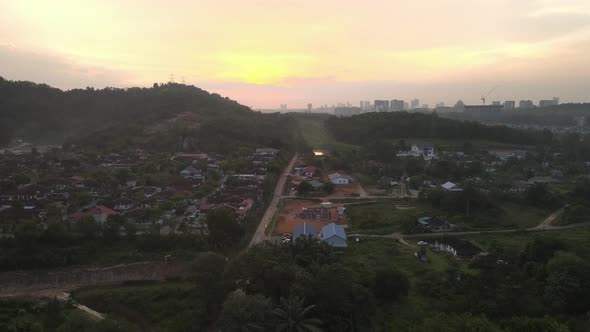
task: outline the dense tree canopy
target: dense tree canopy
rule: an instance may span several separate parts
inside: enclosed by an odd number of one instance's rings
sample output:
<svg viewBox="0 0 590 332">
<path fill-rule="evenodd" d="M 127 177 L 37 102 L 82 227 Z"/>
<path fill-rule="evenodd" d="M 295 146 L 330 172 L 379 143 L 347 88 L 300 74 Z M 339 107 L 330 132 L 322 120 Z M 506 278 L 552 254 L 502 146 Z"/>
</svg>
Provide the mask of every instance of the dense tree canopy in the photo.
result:
<svg viewBox="0 0 590 332">
<path fill-rule="evenodd" d="M 532 145 L 551 142 L 552 137 L 545 135 L 539 131 L 529 131 L 514 129 L 504 126 L 487 126 L 474 122 L 463 122 L 439 117 L 435 114 L 425 114 L 401 112 L 377 112 L 348 117 L 332 117 L 326 121 L 326 126 L 337 139 L 352 144 L 364 144 L 381 141 L 407 138 L 488 140 L 507 143 Z"/>
<path fill-rule="evenodd" d="M 0 144 L 5 144 L 12 138 L 19 137 L 35 141 L 60 143 L 67 139 L 66 147 L 80 144 L 97 149 L 118 149 L 132 145 L 167 150 L 174 148 L 180 150 L 198 150 L 226 152 L 239 146 L 269 146 L 277 148 L 289 147 L 293 143 L 289 115 L 271 114 L 262 114 L 227 98 L 212 94 L 193 86 L 171 83 L 156 85 L 151 88 L 107 88 L 98 90 L 92 88 L 63 91 L 40 83 L 0 80 Z"/>
</svg>

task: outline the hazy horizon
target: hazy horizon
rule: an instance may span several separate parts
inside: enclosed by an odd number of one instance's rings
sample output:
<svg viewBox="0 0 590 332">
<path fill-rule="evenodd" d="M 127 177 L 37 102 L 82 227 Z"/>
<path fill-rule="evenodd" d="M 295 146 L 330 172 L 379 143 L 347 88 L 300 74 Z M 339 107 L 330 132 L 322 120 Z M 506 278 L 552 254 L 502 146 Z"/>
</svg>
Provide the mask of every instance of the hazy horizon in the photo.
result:
<svg viewBox="0 0 590 332">
<path fill-rule="evenodd" d="M 173 73 L 177 82 L 185 82 L 229 97 L 254 108 L 278 108 L 281 103 L 293 108 L 304 108 L 309 101 L 315 106 L 345 102 L 358 106 L 359 100 L 419 98 L 421 103 L 433 105 L 442 101 L 451 106 L 460 98 L 466 103 L 481 103 L 479 98 L 495 86 L 499 87 L 487 101 L 531 99 L 535 101 L 559 96 L 563 102 L 584 102 L 590 100 L 587 94 L 590 78 L 590 1 L 568 1 L 530 0 L 520 1 L 450 1 L 435 3 L 428 1 L 392 2 L 312 1 L 235 1 L 230 5 L 210 0 L 198 2 L 173 0 L 165 3 L 140 1 L 0 1 L 0 76 L 14 80 L 30 80 L 62 88 L 151 86 L 155 82 L 167 82 Z"/>
</svg>

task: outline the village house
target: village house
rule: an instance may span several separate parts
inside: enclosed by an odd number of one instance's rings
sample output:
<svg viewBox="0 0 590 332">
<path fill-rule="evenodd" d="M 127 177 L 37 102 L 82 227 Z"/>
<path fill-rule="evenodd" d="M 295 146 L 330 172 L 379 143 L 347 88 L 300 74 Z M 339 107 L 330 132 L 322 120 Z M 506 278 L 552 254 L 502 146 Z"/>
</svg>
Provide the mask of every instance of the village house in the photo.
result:
<svg viewBox="0 0 590 332">
<path fill-rule="evenodd" d="M 528 180 L 528 182 L 530 185 L 541 184 L 557 184 L 561 182 L 559 179 L 554 178 L 551 176 L 536 176 L 538 177 L 534 177 Z"/>
<path fill-rule="evenodd" d="M 467 259 L 472 260 L 476 258 L 485 254 L 480 248 L 468 241 L 452 238 L 445 238 L 447 239 L 436 240 L 432 246 L 434 250 L 439 251 L 446 252 L 463 259 Z"/>
<path fill-rule="evenodd" d="M 338 247 L 342 248 L 347 247 L 347 239 L 346 234 L 343 227 L 334 223 L 330 223 L 322 228 L 320 235 L 321 240 L 327 243 L 333 247 Z"/>
<path fill-rule="evenodd" d="M 93 208 L 81 211 L 76 212 L 69 215 L 69 219 L 75 221 L 80 221 L 82 217 L 87 216 L 92 216 L 97 223 L 104 224 L 107 220 L 110 215 L 118 214 L 117 212 L 107 207 L 100 205 L 98 205 Z"/>
<path fill-rule="evenodd" d="M 492 149 L 487 151 L 489 154 L 498 158 L 503 161 L 507 161 L 508 159 L 515 158 L 520 160 L 525 158 L 527 154 L 527 152 L 522 150 L 504 149 Z"/>
<path fill-rule="evenodd" d="M 257 148 L 255 151 L 254 155 L 257 156 L 270 156 L 274 157 L 279 151 L 279 150 L 272 148 Z"/>
<path fill-rule="evenodd" d="M 239 207 L 233 212 L 236 214 L 237 218 L 239 221 L 243 221 L 246 216 L 251 209 L 254 203 L 253 199 L 247 198 L 242 201 L 239 205 Z"/>
<path fill-rule="evenodd" d="M 196 168 L 192 166 L 190 166 L 184 169 L 179 172 L 180 176 L 181 176 L 188 179 L 189 178 L 202 178 L 201 170 Z"/>
<path fill-rule="evenodd" d="M 170 159 L 171 161 L 178 160 L 192 161 L 193 162 L 199 160 L 204 160 L 208 159 L 208 155 L 205 153 L 177 153 Z"/>
<path fill-rule="evenodd" d="M 328 177 L 333 184 L 341 185 L 344 184 L 350 184 L 354 181 L 352 177 L 348 175 L 344 175 L 337 173 L 331 173 L 333 174 L 329 174 Z"/>
<path fill-rule="evenodd" d="M 133 179 L 129 180 L 127 180 L 126 183 L 126 187 L 129 188 L 133 188 L 137 186 L 137 180 Z"/>
<path fill-rule="evenodd" d="M 314 190 L 316 190 L 320 189 L 323 185 L 323 183 L 319 181 L 314 179 L 315 180 L 308 181 L 307 183 L 311 185 Z"/>
<path fill-rule="evenodd" d="M 295 228 L 293 232 L 293 240 L 296 240 L 302 237 L 311 237 L 315 239 L 318 239 L 318 233 L 315 227 L 312 226 L 307 223 L 304 222 L 296 227 Z"/>
<path fill-rule="evenodd" d="M 313 177 L 317 170 L 316 168 L 312 166 L 309 166 L 302 169 L 301 174 L 307 177 Z"/>
<path fill-rule="evenodd" d="M 113 201 L 113 209 L 117 211 L 125 211 L 133 208 L 135 204 L 135 201 L 127 197 L 122 197 Z"/>
<path fill-rule="evenodd" d="M 524 192 L 530 188 L 531 184 L 525 181 L 519 180 L 515 181 L 513 181 L 510 188 L 510 192 Z"/>
<path fill-rule="evenodd" d="M 410 151 L 401 151 L 396 154 L 396 156 L 401 157 L 422 157 L 426 160 L 434 159 L 437 157 L 435 149 L 433 145 L 429 143 L 418 143 L 412 145 Z"/>
<path fill-rule="evenodd" d="M 451 182 L 447 182 L 441 185 L 441 187 L 445 190 L 451 192 L 462 192 L 463 190 L 456 184 Z"/>
<path fill-rule="evenodd" d="M 417 221 L 418 225 L 424 229 L 429 231 L 438 232 L 449 230 L 453 227 L 448 221 L 444 219 L 439 217 L 434 217 L 424 216 L 418 218 Z"/>
</svg>

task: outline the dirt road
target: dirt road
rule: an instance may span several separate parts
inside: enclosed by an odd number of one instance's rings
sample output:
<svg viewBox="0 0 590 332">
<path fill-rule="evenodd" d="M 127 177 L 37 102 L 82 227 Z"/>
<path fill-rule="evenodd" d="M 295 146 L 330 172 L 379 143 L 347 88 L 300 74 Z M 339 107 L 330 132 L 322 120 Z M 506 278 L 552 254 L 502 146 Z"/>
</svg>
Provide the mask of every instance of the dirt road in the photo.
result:
<svg viewBox="0 0 590 332">
<path fill-rule="evenodd" d="M 272 200 L 259 224 L 257 229 L 250 242 L 249 247 L 251 247 L 268 239 L 265 233 L 266 228 L 271 222 L 278 210 L 278 205 L 283 194 L 288 175 L 290 174 L 298 157 L 297 152 L 292 158 L 289 164 L 285 169 L 281 175 L 278 180 L 274 191 Z"/>
</svg>

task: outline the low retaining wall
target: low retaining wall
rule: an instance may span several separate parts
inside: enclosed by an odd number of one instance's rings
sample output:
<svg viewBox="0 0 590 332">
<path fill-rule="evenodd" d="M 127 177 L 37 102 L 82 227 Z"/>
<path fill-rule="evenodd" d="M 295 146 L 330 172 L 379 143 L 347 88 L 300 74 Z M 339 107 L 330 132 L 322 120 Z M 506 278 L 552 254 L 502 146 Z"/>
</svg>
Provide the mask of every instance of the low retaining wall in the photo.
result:
<svg viewBox="0 0 590 332">
<path fill-rule="evenodd" d="M 139 262 L 137 263 L 123 264 L 107 267 L 96 268 L 94 267 L 86 267 L 63 270 L 31 271 L 18 271 L 0 272 L 0 295 L 3 294 L 19 292 L 26 292 L 49 289 L 73 289 L 86 286 L 123 283 L 127 281 L 163 281 L 168 278 L 183 277 L 188 271 L 188 264 L 181 262 L 169 263 L 167 269 L 163 262 Z"/>
</svg>

